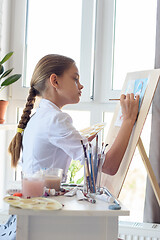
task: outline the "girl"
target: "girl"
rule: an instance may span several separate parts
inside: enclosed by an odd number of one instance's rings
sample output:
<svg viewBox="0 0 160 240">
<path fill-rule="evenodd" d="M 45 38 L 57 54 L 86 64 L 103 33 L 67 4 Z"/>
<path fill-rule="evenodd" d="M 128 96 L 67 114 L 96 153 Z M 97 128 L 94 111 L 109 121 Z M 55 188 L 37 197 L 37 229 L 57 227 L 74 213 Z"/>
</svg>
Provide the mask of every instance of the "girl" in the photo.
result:
<svg viewBox="0 0 160 240">
<path fill-rule="evenodd" d="M 83 140 L 84 144 L 91 141 L 95 136 L 88 138 L 90 139 L 83 138 L 73 126 L 71 117 L 67 113 L 63 113 L 61 109 L 67 104 L 74 104 L 79 102 L 83 87 L 80 83 L 79 78 L 79 73 L 75 63 L 72 59 L 61 55 L 50 54 L 41 59 L 36 66 L 31 80 L 29 94 L 21 119 L 18 124 L 17 133 L 10 144 L 9 151 L 11 154 L 12 167 L 16 167 L 20 156 L 21 148 L 22 150 L 22 171 L 28 173 L 33 173 L 44 168 L 63 168 L 64 178 L 65 179 L 71 160 L 71 159 L 83 161 L 83 149 L 80 141 Z M 123 118 L 123 122 L 118 135 L 112 146 L 106 155 L 102 170 L 105 173 L 113 175 L 117 172 L 122 159 L 128 144 L 132 129 L 136 119 L 138 111 L 139 99 L 137 95 L 135 100 L 133 94 L 126 94 L 128 96 L 122 95 L 120 100 L 122 109 Z M 39 107 L 34 115 L 30 118 L 31 111 L 34 105 L 36 96 L 42 97 Z"/>
<path fill-rule="evenodd" d="M 83 138 L 73 126 L 71 117 L 68 114 L 61 111 L 62 107 L 67 104 L 74 104 L 79 102 L 83 87 L 80 83 L 79 78 L 79 73 L 75 63 L 72 59 L 61 55 L 50 54 L 42 58 L 35 67 L 31 81 L 29 95 L 20 121 L 18 125 L 17 133 L 10 144 L 9 149 L 12 159 L 12 166 L 16 167 L 19 159 L 21 148 L 23 149 L 22 154 L 22 171 L 28 173 L 33 173 L 43 168 L 48 168 L 52 167 L 57 168 L 63 168 L 64 176 L 65 179 L 71 160 L 72 159 L 79 159 L 81 161 L 83 158 L 83 150 L 80 139 L 85 143 L 92 140 L 95 136 L 88 139 Z M 137 96 L 135 100 L 133 94 L 127 94 L 127 96 L 122 95 L 120 100 L 122 109 L 123 118 L 123 122 L 118 135 L 112 146 L 106 155 L 102 170 L 105 173 L 113 175 L 117 172 L 127 146 L 133 126 L 137 116 L 139 101 L 139 96 Z M 31 111 L 33 108 L 36 96 L 42 97 L 39 107 L 34 115 L 30 118 Z"/>
</svg>

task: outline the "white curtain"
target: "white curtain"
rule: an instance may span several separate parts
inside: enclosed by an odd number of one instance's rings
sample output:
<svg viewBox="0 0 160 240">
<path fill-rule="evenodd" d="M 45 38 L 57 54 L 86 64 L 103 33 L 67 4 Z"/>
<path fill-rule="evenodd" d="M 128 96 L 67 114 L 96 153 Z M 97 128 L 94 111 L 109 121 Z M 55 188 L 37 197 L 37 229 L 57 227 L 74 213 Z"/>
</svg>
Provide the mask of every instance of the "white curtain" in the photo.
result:
<svg viewBox="0 0 160 240">
<path fill-rule="evenodd" d="M 159 185 L 160 187 L 160 81 L 159 83 L 153 100 L 152 109 L 152 116 L 151 131 L 150 148 L 149 155 L 149 159 Z M 147 177 L 146 193 L 145 202 L 144 213 L 144 217 L 143 221 L 146 222 L 156 223 L 160 223 L 160 207 L 154 193 L 149 179 Z M 156 40 L 156 44 L 155 63 L 155 68 L 160 68 L 160 0 L 157 0 L 157 19 Z"/>
</svg>

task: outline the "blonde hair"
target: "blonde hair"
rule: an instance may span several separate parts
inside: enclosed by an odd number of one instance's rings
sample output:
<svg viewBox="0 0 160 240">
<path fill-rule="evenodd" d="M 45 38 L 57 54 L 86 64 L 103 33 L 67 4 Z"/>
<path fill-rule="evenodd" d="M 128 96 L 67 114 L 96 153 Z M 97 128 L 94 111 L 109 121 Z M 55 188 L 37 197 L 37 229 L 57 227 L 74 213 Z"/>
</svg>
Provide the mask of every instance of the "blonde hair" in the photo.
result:
<svg viewBox="0 0 160 240">
<path fill-rule="evenodd" d="M 24 130 L 26 128 L 27 124 L 30 119 L 31 112 L 34 106 L 36 96 L 42 96 L 42 92 L 45 91 L 46 85 L 46 80 L 54 73 L 58 76 L 64 75 L 62 74 L 71 67 L 71 65 L 75 63 L 73 59 L 60 55 L 54 54 L 50 54 L 45 56 L 37 63 L 37 64 L 34 70 L 30 84 L 30 88 L 29 93 L 23 113 L 19 122 L 18 127 L 19 128 Z M 22 146 L 22 136 L 24 135 L 19 132 L 17 132 L 10 144 L 8 150 L 11 155 L 11 163 L 12 167 L 16 167 L 19 159 Z"/>
</svg>

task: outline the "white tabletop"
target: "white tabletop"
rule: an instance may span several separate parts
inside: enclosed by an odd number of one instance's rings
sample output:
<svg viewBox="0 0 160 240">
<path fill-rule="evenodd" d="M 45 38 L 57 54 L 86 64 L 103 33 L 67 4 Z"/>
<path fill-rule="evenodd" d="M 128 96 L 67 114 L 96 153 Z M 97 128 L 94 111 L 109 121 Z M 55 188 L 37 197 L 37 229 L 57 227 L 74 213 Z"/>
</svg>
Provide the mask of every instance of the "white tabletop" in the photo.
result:
<svg viewBox="0 0 160 240">
<path fill-rule="evenodd" d="M 107 207 L 112 204 L 99 200 L 96 199 L 96 203 L 91 203 L 84 200 L 82 201 L 78 201 L 76 196 L 72 197 L 57 196 L 55 197 L 49 197 L 56 200 L 62 204 L 63 204 L 63 206 L 61 210 L 54 210 L 56 211 L 50 210 L 31 210 L 23 209 L 12 207 L 9 208 L 9 212 L 10 214 L 23 215 L 32 215 L 37 216 L 35 215 L 47 216 L 51 215 L 62 216 L 128 216 L 129 214 L 129 210 L 127 210 L 121 203 L 121 210 L 111 210 Z"/>
</svg>

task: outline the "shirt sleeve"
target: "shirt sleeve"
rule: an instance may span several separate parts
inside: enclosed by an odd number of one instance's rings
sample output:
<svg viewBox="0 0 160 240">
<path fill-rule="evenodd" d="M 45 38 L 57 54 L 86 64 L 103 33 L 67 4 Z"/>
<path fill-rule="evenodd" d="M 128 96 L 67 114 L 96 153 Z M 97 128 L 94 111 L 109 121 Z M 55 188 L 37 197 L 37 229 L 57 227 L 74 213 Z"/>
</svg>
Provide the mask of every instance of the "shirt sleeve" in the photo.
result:
<svg viewBox="0 0 160 240">
<path fill-rule="evenodd" d="M 73 122 L 71 117 L 66 113 L 60 112 L 53 119 L 49 128 L 49 141 L 58 148 L 60 148 L 69 156 L 73 159 L 82 161 L 84 155 L 83 148 L 81 143 L 81 139 L 85 145 L 88 141 L 88 139 L 81 136 L 79 132 L 77 131 L 73 125 Z"/>
</svg>

